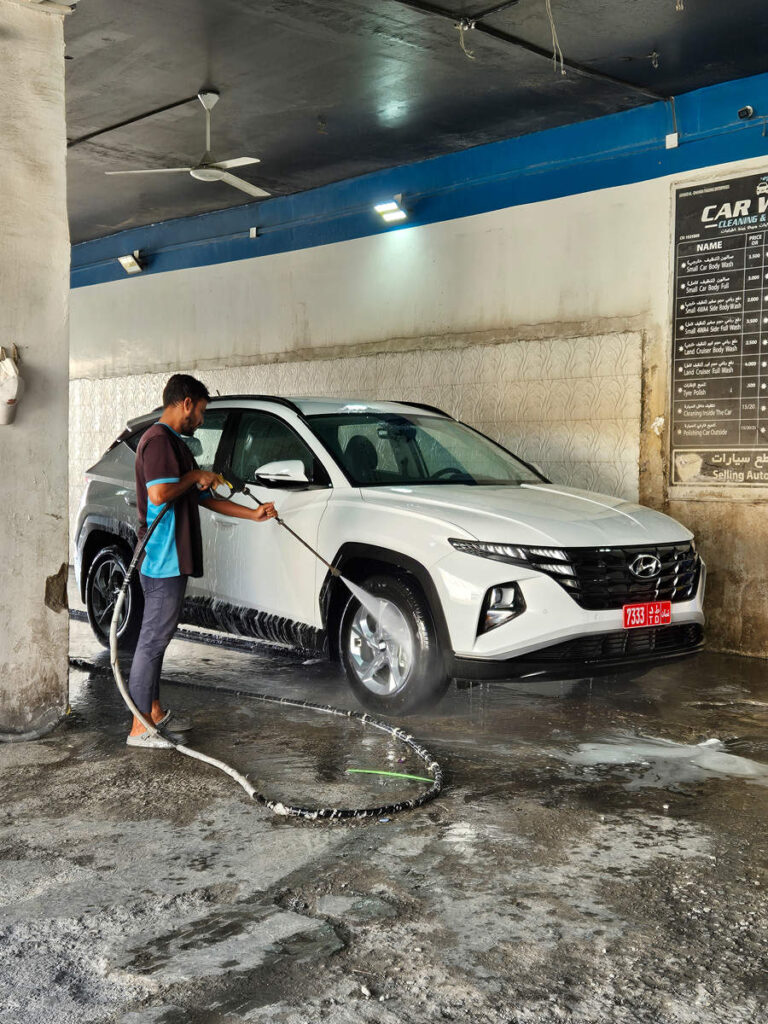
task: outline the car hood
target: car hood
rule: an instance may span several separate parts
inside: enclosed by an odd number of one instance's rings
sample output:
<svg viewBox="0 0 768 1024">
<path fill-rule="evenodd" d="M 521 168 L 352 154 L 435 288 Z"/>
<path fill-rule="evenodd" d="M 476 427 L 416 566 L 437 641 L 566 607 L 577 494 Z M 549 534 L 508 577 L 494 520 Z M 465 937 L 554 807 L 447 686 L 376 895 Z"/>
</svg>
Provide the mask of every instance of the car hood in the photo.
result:
<svg viewBox="0 0 768 1024">
<path fill-rule="evenodd" d="M 617 498 L 577 489 L 542 483 L 510 486 L 426 485 L 362 488 L 363 501 L 409 511 L 435 519 L 478 540 L 558 547 L 621 546 L 683 542 L 692 539 L 692 534 L 673 519 L 651 509 Z"/>
</svg>

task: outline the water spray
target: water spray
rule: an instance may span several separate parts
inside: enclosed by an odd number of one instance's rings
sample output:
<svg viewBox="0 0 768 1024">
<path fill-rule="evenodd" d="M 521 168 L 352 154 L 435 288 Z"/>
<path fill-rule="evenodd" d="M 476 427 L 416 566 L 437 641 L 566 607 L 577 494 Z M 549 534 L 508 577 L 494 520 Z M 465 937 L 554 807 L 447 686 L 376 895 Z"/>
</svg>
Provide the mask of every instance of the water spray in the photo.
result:
<svg viewBox="0 0 768 1024">
<path fill-rule="evenodd" d="M 271 799 L 258 792 L 246 776 L 221 760 L 211 757 L 180 742 L 140 711 L 131 698 L 119 665 L 117 631 L 128 588 L 150 537 L 174 502 L 168 502 L 162 507 L 136 548 L 116 601 L 110 628 L 110 661 L 115 681 L 127 707 L 148 732 L 161 736 L 177 752 L 215 767 L 227 774 L 242 787 L 251 798 L 279 815 L 314 820 L 383 817 L 422 806 L 435 798 L 442 791 L 443 779 L 442 768 L 425 747 L 419 744 L 412 735 L 397 727 L 374 719 L 367 714 L 285 697 L 240 691 L 240 695 L 264 702 L 311 710 L 356 721 L 387 734 L 407 745 L 425 764 L 429 777 L 411 777 L 431 782 L 430 787 L 414 798 L 383 806 L 362 808 L 310 808 L 295 806 Z M 375 607 L 384 616 L 390 603 L 373 597 L 349 581 L 332 565 L 278 516 L 277 522 L 319 559 L 333 575 L 343 580 L 355 596 L 361 593 L 366 600 L 360 602 L 377 618 Z M 240 490 L 259 505 L 264 505 L 242 481 L 222 478 L 222 483 L 228 487 L 232 495 Z"/>
</svg>

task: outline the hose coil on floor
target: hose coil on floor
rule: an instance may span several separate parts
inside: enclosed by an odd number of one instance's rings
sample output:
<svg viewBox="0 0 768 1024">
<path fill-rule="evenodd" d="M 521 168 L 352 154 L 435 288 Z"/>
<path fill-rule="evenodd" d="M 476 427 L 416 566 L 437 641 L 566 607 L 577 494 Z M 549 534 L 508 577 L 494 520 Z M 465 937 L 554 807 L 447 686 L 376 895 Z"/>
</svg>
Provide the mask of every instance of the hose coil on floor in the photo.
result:
<svg viewBox="0 0 768 1024">
<path fill-rule="evenodd" d="M 443 769 L 425 747 L 418 743 L 412 735 L 397 727 L 375 719 L 364 713 L 295 699 L 245 691 L 227 691 L 264 702 L 305 709 L 357 721 L 387 734 L 409 747 L 424 763 L 433 781 L 431 786 L 417 797 L 390 804 L 365 808 L 301 807 L 270 799 L 257 791 L 247 778 L 229 765 L 181 743 L 160 729 L 136 707 L 128 691 L 119 665 L 117 632 L 120 617 L 129 585 L 151 535 L 173 503 L 168 501 L 162 508 L 137 546 L 117 598 L 110 627 L 110 661 L 115 681 L 127 707 L 149 732 L 162 736 L 177 752 L 211 765 L 228 774 L 257 802 L 279 815 L 314 820 L 384 817 L 420 807 L 437 797 L 443 786 Z"/>
</svg>

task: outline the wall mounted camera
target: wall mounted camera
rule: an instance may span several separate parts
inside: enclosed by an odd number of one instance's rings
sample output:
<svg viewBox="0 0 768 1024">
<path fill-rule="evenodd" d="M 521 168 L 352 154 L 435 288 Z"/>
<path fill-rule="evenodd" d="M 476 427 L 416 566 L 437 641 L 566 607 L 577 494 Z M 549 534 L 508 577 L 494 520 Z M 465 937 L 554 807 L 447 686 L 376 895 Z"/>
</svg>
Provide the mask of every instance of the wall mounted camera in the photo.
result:
<svg viewBox="0 0 768 1024">
<path fill-rule="evenodd" d="M 738 110 L 738 115 L 739 119 L 743 120 L 747 120 L 753 117 L 755 112 L 753 107 L 750 105 L 746 105 Z"/>
</svg>

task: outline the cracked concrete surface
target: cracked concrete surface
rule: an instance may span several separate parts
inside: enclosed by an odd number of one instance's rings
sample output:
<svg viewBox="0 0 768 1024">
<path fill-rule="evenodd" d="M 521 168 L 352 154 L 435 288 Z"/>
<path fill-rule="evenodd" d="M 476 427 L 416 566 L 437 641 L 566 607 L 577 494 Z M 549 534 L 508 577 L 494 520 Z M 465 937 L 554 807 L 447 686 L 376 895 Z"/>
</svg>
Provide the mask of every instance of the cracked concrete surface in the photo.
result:
<svg viewBox="0 0 768 1024">
<path fill-rule="evenodd" d="M 768 1011 L 766 789 L 757 778 L 698 771 L 664 773 L 664 744 L 644 747 L 636 760 L 602 761 L 592 755 L 602 742 L 647 737 L 691 744 L 718 737 L 727 752 L 760 764 L 768 762 L 768 690 L 761 661 L 711 655 L 630 679 L 516 686 L 498 684 L 451 691 L 442 705 L 407 725 L 441 758 L 449 783 L 438 802 L 386 822 L 311 824 L 269 816 L 222 774 L 172 753 L 131 750 L 123 745 L 127 719 L 109 675 L 108 659 L 81 622 L 72 622 L 72 713 L 65 727 L 41 743 L 0 746 L 0 1020 L 9 1024 L 107 1022 L 126 1024 L 226 1024 L 236 1021 L 294 1024 L 452 1020 L 465 1024 L 556 1022 L 754 1023 Z M 355 706 L 335 668 L 261 647 L 235 651 L 175 639 L 165 662 L 164 695 L 192 712 L 194 744 L 250 772 L 268 794 L 301 801 L 368 803 L 416 790 L 420 783 L 344 774 L 347 767 L 410 767 L 405 749 L 352 723 L 266 706 L 214 690 L 218 686 L 300 694 L 310 700 Z"/>
</svg>

